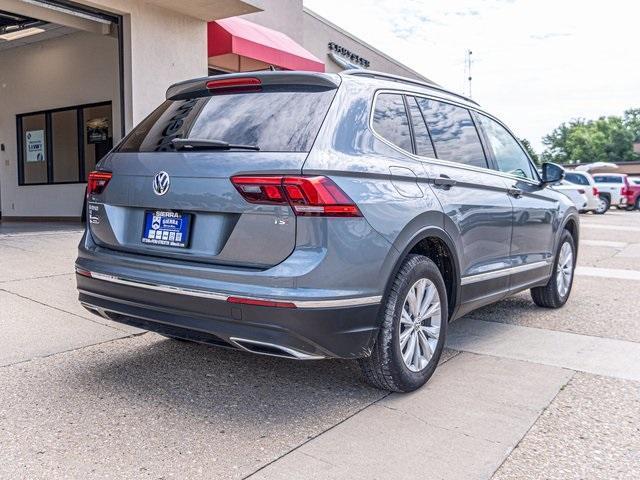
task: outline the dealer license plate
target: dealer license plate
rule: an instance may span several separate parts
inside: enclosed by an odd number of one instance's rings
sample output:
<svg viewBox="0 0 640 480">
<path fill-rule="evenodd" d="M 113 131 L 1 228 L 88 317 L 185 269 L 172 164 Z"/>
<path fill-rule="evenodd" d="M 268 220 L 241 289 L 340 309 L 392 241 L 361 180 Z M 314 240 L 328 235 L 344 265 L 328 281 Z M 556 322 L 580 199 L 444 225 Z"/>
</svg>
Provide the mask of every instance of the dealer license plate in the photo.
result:
<svg viewBox="0 0 640 480">
<path fill-rule="evenodd" d="M 188 247 L 191 219 L 191 214 L 187 214 L 173 211 L 155 210 L 145 212 L 145 216 L 142 240 L 142 243 L 156 245 L 184 248 Z"/>
</svg>

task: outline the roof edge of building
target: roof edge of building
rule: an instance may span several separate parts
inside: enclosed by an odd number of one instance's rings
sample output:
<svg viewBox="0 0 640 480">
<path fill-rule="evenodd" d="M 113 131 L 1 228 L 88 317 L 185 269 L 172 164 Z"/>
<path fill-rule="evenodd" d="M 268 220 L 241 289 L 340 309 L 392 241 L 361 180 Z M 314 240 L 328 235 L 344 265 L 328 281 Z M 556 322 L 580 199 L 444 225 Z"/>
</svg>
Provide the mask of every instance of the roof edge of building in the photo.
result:
<svg viewBox="0 0 640 480">
<path fill-rule="evenodd" d="M 398 61 L 382 51 L 350 33 L 307 7 L 303 5 L 303 14 L 307 14 L 319 21 L 329 26 L 334 29 L 370 50 L 381 56 L 390 62 L 402 68 L 411 73 L 420 79 L 432 83 L 433 81 L 409 67 Z"/>
</svg>

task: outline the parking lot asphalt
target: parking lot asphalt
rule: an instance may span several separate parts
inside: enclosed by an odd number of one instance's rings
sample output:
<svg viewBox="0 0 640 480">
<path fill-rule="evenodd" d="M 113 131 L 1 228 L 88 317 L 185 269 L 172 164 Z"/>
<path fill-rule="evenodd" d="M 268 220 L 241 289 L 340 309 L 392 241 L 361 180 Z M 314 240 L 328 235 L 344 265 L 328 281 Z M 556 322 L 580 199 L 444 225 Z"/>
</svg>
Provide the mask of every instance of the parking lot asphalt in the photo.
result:
<svg viewBox="0 0 640 480">
<path fill-rule="evenodd" d="M 357 366 L 347 361 L 296 362 L 170 340 L 91 315 L 77 304 L 72 262 L 82 230 L 75 224 L 0 224 L 0 452 L 0 478 L 324 478 L 390 478 L 565 479 L 640 478 L 640 384 L 638 380 L 640 333 L 640 212 L 612 211 L 603 216 L 583 215 L 579 267 L 570 301 L 561 311 L 536 308 L 526 292 L 471 313 L 451 326 L 450 346 L 436 374 L 425 387 L 409 395 L 389 394 L 364 385 Z"/>
</svg>

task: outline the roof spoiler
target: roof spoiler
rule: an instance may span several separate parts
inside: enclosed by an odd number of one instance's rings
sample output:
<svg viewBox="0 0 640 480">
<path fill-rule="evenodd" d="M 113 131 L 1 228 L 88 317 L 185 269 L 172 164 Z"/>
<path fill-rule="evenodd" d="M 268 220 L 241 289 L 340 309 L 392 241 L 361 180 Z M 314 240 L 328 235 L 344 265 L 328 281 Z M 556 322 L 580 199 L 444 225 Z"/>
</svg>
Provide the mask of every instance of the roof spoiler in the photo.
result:
<svg viewBox="0 0 640 480">
<path fill-rule="evenodd" d="M 223 83 L 227 82 L 230 84 L 237 83 L 241 83 L 242 79 L 258 79 L 254 84 L 265 85 L 307 85 L 335 89 L 340 85 L 341 79 L 338 75 L 312 72 L 306 72 L 259 71 L 255 72 L 246 72 L 212 76 L 198 78 L 174 84 L 167 89 L 166 96 L 166 100 L 175 100 L 206 95 L 211 91 L 207 86 L 210 82 Z"/>
</svg>

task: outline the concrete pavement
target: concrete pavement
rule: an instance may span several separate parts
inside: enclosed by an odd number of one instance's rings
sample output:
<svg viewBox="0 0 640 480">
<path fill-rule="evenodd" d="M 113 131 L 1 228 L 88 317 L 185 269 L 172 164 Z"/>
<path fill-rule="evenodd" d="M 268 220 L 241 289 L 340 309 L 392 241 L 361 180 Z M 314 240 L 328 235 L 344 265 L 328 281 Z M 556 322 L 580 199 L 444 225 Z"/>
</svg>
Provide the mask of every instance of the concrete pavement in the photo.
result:
<svg viewBox="0 0 640 480">
<path fill-rule="evenodd" d="M 440 367 L 426 388 L 406 395 L 390 395 L 249 477 L 256 480 L 301 478 L 308 479 L 345 479 L 361 480 L 398 478 L 411 479 L 446 478 L 487 479 L 492 475 L 573 374 L 568 370 L 487 356 L 478 357 L 464 352 Z"/>
</svg>

